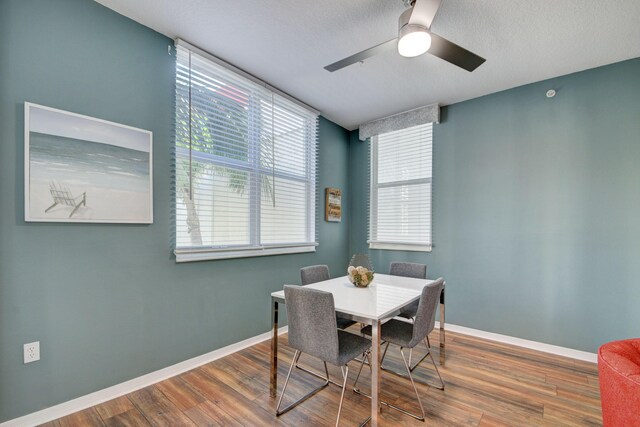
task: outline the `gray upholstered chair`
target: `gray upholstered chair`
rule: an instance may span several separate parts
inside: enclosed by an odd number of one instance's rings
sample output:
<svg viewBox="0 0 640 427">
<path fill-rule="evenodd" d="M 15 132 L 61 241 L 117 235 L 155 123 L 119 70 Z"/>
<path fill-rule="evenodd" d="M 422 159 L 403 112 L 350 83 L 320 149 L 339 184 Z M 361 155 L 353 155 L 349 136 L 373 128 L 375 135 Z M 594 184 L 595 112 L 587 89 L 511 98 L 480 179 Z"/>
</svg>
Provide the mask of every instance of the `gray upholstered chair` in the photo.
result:
<svg viewBox="0 0 640 427">
<path fill-rule="evenodd" d="M 325 281 L 330 279 L 330 271 L 328 265 L 316 265 L 312 266 L 304 267 L 300 269 L 301 283 L 303 286 L 321 281 Z"/>
<path fill-rule="evenodd" d="M 393 276 L 399 276 L 412 278 L 425 279 L 427 278 L 427 267 L 425 264 L 402 262 L 391 262 L 390 267 L 389 274 Z M 418 301 L 409 305 L 397 316 L 410 319 L 415 317 L 418 306 Z"/>
<path fill-rule="evenodd" d="M 413 323 L 395 319 L 390 320 L 381 326 L 381 339 L 387 343 L 382 359 L 388 349 L 389 343 L 399 346 L 401 355 L 420 407 L 422 416 L 416 415 L 396 406 L 386 403 L 386 405 L 420 420 L 424 420 L 425 414 L 412 374 L 412 370 L 402 349 L 407 348 L 412 349 L 423 341 L 427 347 L 428 353 L 418 363 L 422 362 L 427 355 L 430 357 L 441 384 L 433 386 L 444 390 L 444 383 L 432 355 L 428 334 L 434 330 L 436 310 L 444 284 L 444 279 L 440 278 L 430 284 L 425 286 L 421 293 L 415 319 Z M 371 327 L 368 326 L 361 331 L 366 335 L 371 335 Z M 364 395 L 356 386 L 360 372 L 354 384 L 354 391 Z M 364 363 L 364 358 L 360 369 Z M 397 374 L 403 377 L 405 375 Z"/>
<path fill-rule="evenodd" d="M 313 266 L 304 267 L 300 269 L 301 281 L 302 286 L 308 285 L 316 282 L 325 281 L 330 279 L 330 273 L 328 265 L 315 265 Z M 357 323 L 354 321 L 340 317 L 336 315 L 337 327 L 339 329 L 345 329 Z"/>
<path fill-rule="evenodd" d="M 284 289 L 288 323 L 288 340 L 289 346 L 296 350 L 275 411 L 278 416 L 288 411 L 330 384 L 327 366 L 327 362 L 340 367 L 343 375 L 342 391 L 336 423 L 338 426 L 348 375 L 348 368 L 347 363 L 363 353 L 367 355 L 370 350 L 371 342 L 364 337 L 337 329 L 333 294 L 323 291 L 295 286 L 285 285 Z M 326 375 L 325 383 L 282 410 L 280 408 L 293 368 L 302 353 L 313 356 L 323 361 Z"/>
</svg>

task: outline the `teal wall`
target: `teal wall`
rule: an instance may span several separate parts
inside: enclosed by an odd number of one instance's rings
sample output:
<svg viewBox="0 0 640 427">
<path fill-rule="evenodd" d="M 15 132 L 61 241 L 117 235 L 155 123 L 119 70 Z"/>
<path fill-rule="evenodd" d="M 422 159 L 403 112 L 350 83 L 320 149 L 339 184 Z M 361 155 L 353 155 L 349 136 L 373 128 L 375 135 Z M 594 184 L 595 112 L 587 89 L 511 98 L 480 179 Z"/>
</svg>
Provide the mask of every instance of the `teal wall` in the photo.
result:
<svg viewBox="0 0 640 427">
<path fill-rule="evenodd" d="M 442 109 L 442 122 L 434 127 L 434 248 L 431 254 L 370 250 L 375 269 L 386 272 L 390 261 L 405 260 L 427 263 L 429 277 L 444 276 L 447 281 L 447 320 L 453 324 L 593 352 L 606 341 L 640 335 L 640 58 L 499 92 Z M 365 169 L 351 169 L 351 251 L 366 251 L 367 178 Z M 350 158 L 366 159 L 367 144 L 358 141 L 356 132 L 351 133 Z M 553 87 L 558 91 L 555 98 L 547 99 L 544 92 Z"/>
<path fill-rule="evenodd" d="M 318 253 L 176 265 L 171 254 L 172 222 L 170 162 L 174 59 L 166 53 L 170 40 L 89 0 L 3 0 L 0 9 L 0 421 L 11 419 L 127 380 L 264 332 L 269 328 L 268 294 L 286 282 L 297 283 L 299 266 L 327 262 L 335 274 L 343 269 L 353 251 L 367 251 L 367 167 L 355 168 L 353 159 L 367 160 L 367 146 L 330 121 L 320 120 L 319 215 L 319 244 Z M 430 276 L 446 277 L 450 323 L 590 351 L 605 341 L 640 335 L 640 190 L 640 58 L 498 93 L 444 108 L 442 123 L 434 127 L 434 249 L 432 253 L 370 251 L 377 271 L 385 271 L 391 259 L 427 262 Z M 52 224 L 23 222 L 23 101 L 30 101 L 154 131 L 154 225 Z M 329 186 L 342 188 L 348 205 L 341 224 L 323 222 L 322 190 Z M 41 341 L 42 361 L 22 365 L 22 343 Z M 546 99 L 543 92 L 552 87 L 559 91 L 554 99 Z"/>
<path fill-rule="evenodd" d="M 182 264 L 177 266 L 171 254 L 172 222 L 170 156 L 173 109 L 174 58 L 166 53 L 170 40 L 89 0 L 2 0 L 0 10 L 0 421 L 11 419 L 107 387 L 267 331 L 270 327 L 269 294 L 286 283 L 298 283 L 300 266 L 325 262 L 337 273 L 348 264 L 348 222 L 327 224 L 323 220 L 323 196 L 318 204 L 320 246 L 317 253 Z M 29 101 L 154 131 L 154 223 L 150 225 L 65 224 L 25 223 L 23 208 L 23 101 Z M 348 132 L 323 118 L 320 123 L 319 193 L 327 186 L 343 188 L 347 199 Z M 22 364 L 22 343 L 40 340 L 42 360 L 28 365 Z"/>
</svg>

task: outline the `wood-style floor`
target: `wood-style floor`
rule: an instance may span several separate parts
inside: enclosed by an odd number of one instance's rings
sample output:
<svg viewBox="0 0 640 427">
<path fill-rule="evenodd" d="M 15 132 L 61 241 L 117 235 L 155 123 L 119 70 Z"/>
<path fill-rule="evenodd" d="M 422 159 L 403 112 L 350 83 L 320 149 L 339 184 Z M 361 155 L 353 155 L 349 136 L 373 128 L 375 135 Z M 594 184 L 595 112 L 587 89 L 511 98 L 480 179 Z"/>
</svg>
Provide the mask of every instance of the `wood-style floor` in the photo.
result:
<svg viewBox="0 0 640 427">
<path fill-rule="evenodd" d="M 459 425 L 482 426 L 585 426 L 602 424 L 596 365 L 454 333 L 447 332 L 446 364 L 439 369 L 446 384 L 444 391 L 424 385 L 417 385 L 427 414 L 426 424 L 384 407 L 382 411 L 382 426 L 452 426 Z M 269 340 L 257 345 L 149 387 L 46 424 L 50 426 L 221 426 L 256 426 L 271 425 L 294 426 L 334 426 L 341 390 L 335 386 L 330 386 L 281 417 L 274 416 L 277 400 L 269 395 Z M 349 426 L 357 425 L 369 415 L 370 400 L 351 391 L 359 363 L 353 361 L 349 366 L 349 380 L 340 425 Z M 418 412 L 410 382 L 384 372 L 382 399 Z M 283 405 L 302 395 L 321 381 L 295 369 Z M 279 386 L 280 391 L 293 353 L 286 345 L 286 336 L 282 336 L 280 349 Z M 428 359 L 413 373 L 421 381 L 433 381 L 434 371 Z M 390 347 L 385 365 L 399 369 L 403 366 L 397 348 Z M 369 389 L 369 370 L 365 367 L 359 385 L 364 391 Z M 319 369 L 323 365 L 303 354 L 301 364 Z M 340 368 L 330 367 L 330 374 L 336 381 L 341 379 Z M 438 343 L 438 334 L 433 332 L 432 343 Z M 438 349 L 434 348 L 434 355 L 438 361 Z"/>
</svg>

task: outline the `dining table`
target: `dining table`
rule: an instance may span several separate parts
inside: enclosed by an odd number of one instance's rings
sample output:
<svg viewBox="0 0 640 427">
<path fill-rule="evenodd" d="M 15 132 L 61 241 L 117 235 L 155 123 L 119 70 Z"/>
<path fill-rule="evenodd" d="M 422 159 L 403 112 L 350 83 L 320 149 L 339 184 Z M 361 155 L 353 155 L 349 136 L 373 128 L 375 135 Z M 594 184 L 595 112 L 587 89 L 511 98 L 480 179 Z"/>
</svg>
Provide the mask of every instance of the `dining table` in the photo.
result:
<svg viewBox="0 0 640 427">
<path fill-rule="evenodd" d="M 379 421 L 381 372 L 380 365 L 381 326 L 385 321 L 398 315 L 408 305 L 419 299 L 423 287 L 435 280 L 403 277 L 376 273 L 372 283 L 363 288 L 356 287 L 349 281 L 348 276 L 339 277 L 314 283 L 306 286 L 310 288 L 329 292 L 333 295 L 335 308 L 337 315 L 372 327 L 371 338 L 372 342 L 371 357 L 372 376 L 371 381 L 371 426 L 377 426 Z M 279 332 L 278 326 L 279 304 L 286 303 L 284 296 L 284 289 L 271 293 L 271 313 L 273 324 L 271 344 L 270 389 L 271 396 L 275 397 L 277 393 L 278 336 Z M 440 364 L 445 365 L 445 296 L 443 288 L 440 298 L 439 332 L 440 336 Z"/>
</svg>

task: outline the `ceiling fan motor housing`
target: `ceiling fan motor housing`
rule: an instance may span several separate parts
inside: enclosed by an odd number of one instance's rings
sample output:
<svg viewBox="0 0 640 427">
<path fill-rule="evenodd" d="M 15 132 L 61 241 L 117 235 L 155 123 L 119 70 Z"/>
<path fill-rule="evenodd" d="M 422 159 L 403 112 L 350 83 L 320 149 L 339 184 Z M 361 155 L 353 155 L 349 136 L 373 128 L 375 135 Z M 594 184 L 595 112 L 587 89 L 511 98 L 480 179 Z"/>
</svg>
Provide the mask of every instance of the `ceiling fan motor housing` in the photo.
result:
<svg viewBox="0 0 640 427">
<path fill-rule="evenodd" d="M 399 16 L 398 21 L 398 31 L 400 35 L 400 33 L 403 27 L 405 27 L 408 23 L 413 9 L 412 8 L 408 8 Z"/>
<path fill-rule="evenodd" d="M 398 50 L 399 54 L 405 57 L 413 57 L 418 56 L 426 52 L 429 48 L 431 44 L 431 38 L 427 27 L 418 23 L 409 23 L 414 8 L 409 8 L 401 14 L 398 20 Z"/>
<path fill-rule="evenodd" d="M 430 31 L 431 24 L 438 10 L 442 0 L 402 0 L 407 8 L 398 19 L 398 37 L 359 52 L 325 67 L 326 70 L 332 72 L 365 60 L 373 56 L 395 48 L 401 56 L 409 58 L 428 53 L 432 55 L 470 72 L 485 62 L 485 59 L 470 51 Z"/>
</svg>

